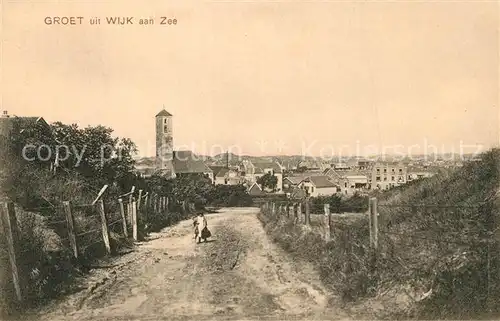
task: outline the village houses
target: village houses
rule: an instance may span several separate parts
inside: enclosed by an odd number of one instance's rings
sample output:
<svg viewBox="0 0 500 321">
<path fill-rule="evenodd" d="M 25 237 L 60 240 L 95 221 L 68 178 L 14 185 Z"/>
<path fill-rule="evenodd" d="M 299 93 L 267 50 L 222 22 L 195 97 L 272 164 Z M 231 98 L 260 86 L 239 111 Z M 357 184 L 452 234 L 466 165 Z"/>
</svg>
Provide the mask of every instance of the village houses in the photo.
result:
<svg viewBox="0 0 500 321">
<path fill-rule="evenodd" d="M 352 195 L 357 192 L 361 192 L 369 188 L 369 179 L 367 173 L 362 171 L 350 170 L 341 171 L 331 168 L 324 171 L 324 175 L 328 177 L 333 182 L 338 185 L 342 194 L 348 195 Z"/>
<path fill-rule="evenodd" d="M 248 183 L 250 185 L 256 182 L 261 177 L 268 173 L 276 177 L 277 181 L 276 192 L 279 193 L 283 193 L 283 167 L 279 163 L 275 161 L 265 162 L 252 162 L 248 160 L 243 160 L 239 166 L 240 174 Z"/>
<path fill-rule="evenodd" d="M 310 176 L 304 179 L 299 183 L 298 187 L 306 192 L 306 194 L 312 197 L 323 196 L 329 196 L 338 193 L 338 186 L 334 183 L 327 178 L 329 177 L 322 175 L 318 176 Z"/>
<path fill-rule="evenodd" d="M 235 185 L 242 184 L 246 181 L 240 176 L 238 171 L 232 168 L 229 168 L 225 166 L 209 166 L 212 170 L 214 174 L 214 184 L 217 185 Z"/>
</svg>

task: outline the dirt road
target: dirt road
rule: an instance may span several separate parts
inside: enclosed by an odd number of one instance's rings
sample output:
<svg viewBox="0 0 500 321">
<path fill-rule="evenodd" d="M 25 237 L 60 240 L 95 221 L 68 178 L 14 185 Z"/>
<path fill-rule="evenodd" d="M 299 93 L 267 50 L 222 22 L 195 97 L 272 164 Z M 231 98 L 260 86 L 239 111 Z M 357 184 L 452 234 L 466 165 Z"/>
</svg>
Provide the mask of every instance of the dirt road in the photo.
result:
<svg viewBox="0 0 500 321">
<path fill-rule="evenodd" d="M 88 288 L 46 308 L 35 317 L 39 320 L 242 320 L 268 319 L 273 320 L 336 320 L 349 318 L 336 305 L 336 299 L 329 297 L 323 289 L 315 271 L 305 263 L 294 262 L 269 240 L 256 216 L 258 209 L 253 208 L 223 209 L 220 213 L 206 215 L 213 237 L 210 243 L 195 244 L 192 233 L 192 221 L 184 221 L 151 236 L 150 240 L 139 245 L 137 250 L 116 260 L 111 268 L 95 270 L 88 278 Z"/>
</svg>

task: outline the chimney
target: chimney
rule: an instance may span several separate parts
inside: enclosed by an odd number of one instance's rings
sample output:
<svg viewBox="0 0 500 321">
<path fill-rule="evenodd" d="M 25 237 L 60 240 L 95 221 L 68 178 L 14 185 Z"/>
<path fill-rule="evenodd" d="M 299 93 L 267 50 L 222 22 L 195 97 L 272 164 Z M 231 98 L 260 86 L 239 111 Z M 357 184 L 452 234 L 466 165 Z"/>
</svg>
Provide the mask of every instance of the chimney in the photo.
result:
<svg viewBox="0 0 500 321">
<path fill-rule="evenodd" d="M 2 114 L 2 118 L 8 118 L 11 116 L 8 115 L 8 111 L 4 110 Z"/>
</svg>

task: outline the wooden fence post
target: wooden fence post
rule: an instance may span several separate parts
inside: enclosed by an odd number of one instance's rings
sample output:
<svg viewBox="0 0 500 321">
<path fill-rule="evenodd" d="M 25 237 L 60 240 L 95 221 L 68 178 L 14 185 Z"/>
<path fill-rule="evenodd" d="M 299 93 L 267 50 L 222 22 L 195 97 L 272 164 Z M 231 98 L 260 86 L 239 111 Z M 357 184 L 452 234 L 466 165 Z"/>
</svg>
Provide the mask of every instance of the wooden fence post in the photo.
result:
<svg viewBox="0 0 500 321">
<path fill-rule="evenodd" d="M 130 192 L 128 193 L 130 193 L 129 196 L 129 202 L 131 205 L 134 198 L 134 196 L 135 186 L 133 186 Z"/>
<path fill-rule="evenodd" d="M 371 206 L 372 208 L 372 198 L 369 198 L 368 201 L 368 215 L 369 233 L 369 245 L 371 249 L 373 246 L 373 234 L 372 211 Z"/>
<path fill-rule="evenodd" d="M 148 209 L 148 203 L 150 196 L 149 197 L 149 192 L 148 192 L 144 195 L 143 199 L 144 197 L 144 208 L 146 212 Z"/>
<path fill-rule="evenodd" d="M 298 223 L 302 223 L 302 204 L 303 203 L 299 202 L 297 204 L 297 219 Z"/>
<path fill-rule="evenodd" d="M 122 222 L 123 232 L 125 238 L 128 238 L 127 222 L 125 213 L 124 208 L 123 199 L 121 198 L 118 199 L 120 209 L 120 213 L 122 218 Z"/>
<path fill-rule="evenodd" d="M 71 205 L 69 201 L 64 201 L 63 204 L 66 217 L 67 224 L 68 230 L 68 235 L 70 244 L 73 251 L 73 254 L 76 259 L 78 258 L 79 254 L 77 242 L 74 225 L 74 220 L 72 212 Z"/>
<path fill-rule="evenodd" d="M 305 204 L 305 223 L 306 225 L 310 225 L 310 210 L 309 197 L 306 197 Z"/>
<path fill-rule="evenodd" d="M 139 211 L 141 209 L 142 197 L 143 190 L 141 188 L 138 193 L 138 201 L 136 207 L 137 205 L 137 210 Z"/>
<path fill-rule="evenodd" d="M 102 232 L 104 242 L 107 253 L 110 254 L 111 252 L 109 237 L 108 225 L 104 206 L 104 202 L 102 199 L 98 201 L 100 214 L 101 218 Z"/>
<path fill-rule="evenodd" d="M 335 234 L 334 233 L 334 227 L 333 216 L 331 211 L 331 207 L 329 205 L 328 210 L 328 220 L 329 234 L 330 240 L 332 240 Z"/>
<path fill-rule="evenodd" d="M 328 241 L 331 239 L 331 220 L 330 205 L 331 204 L 328 203 L 324 204 L 324 212 L 325 230 L 325 240 Z"/>
<path fill-rule="evenodd" d="M 298 214 L 298 208 L 297 203 L 293 203 L 293 222 L 295 226 L 297 224 Z"/>
<path fill-rule="evenodd" d="M 132 203 L 132 224 L 133 240 L 136 241 L 138 240 L 137 220 L 137 212 L 136 203 L 134 200 Z"/>
<path fill-rule="evenodd" d="M 6 203 L 3 203 L 1 207 L 1 221 L 3 228 L 3 232 L 6 237 L 7 247 L 13 280 L 14 285 L 17 298 L 19 302 L 23 301 L 21 276 L 19 272 L 18 264 L 17 260 L 19 255 L 19 233 L 15 211 L 14 204 L 10 202 Z"/>
<path fill-rule="evenodd" d="M 169 210 L 169 198 L 167 195 L 165 198 L 165 214 L 168 214 Z"/>
<path fill-rule="evenodd" d="M 351 276 L 353 272 L 353 247 L 352 236 L 351 227 L 348 227 L 346 231 L 344 231 L 345 235 L 345 239 L 344 248 L 346 255 L 345 269 L 344 272 L 347 277 Z"/>
<path fill-rule="evenodd" d="M 131 225 L 132 219 L 132 213 L 131 202 L 129 201 L 127 201 L 126 206 L 126 215 L 127 225 Z"/>
<path fill-rule="evenodd" d="M 371 203 L 370 209 L 372 228 L 372 247 L 376 250 L 378 247 L 378 220 L 377 197 L 376 199 L 375 197 L 370 199 Z"/>
<path fill-rule="evenodd" d="M 144 204 L 143 211 L 144 219 L 145 221 L 149 221 L 149 209 L 148 204 L 149 196 L 149 192 L 147 192 L 144 196 Z"/>
</svg>

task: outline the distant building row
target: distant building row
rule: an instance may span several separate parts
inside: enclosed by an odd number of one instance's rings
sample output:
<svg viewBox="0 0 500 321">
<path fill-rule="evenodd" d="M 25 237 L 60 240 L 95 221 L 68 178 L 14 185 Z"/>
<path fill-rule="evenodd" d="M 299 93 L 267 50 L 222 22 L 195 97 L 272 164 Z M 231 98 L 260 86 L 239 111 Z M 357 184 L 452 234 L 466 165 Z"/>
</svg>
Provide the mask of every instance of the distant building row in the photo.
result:
<svg viewBox="0 0 500 321">
<path fill-rule="evenodd" d="M 345 195 L 352 195 L 357 192 L 366 192 L 372 190 L 385 190 L 402 185 L 417 179 L 430 177 L 438 172 L 438 168 L 409 166 L 399 163 L 378 162 L 371 166 L 354 169 L 347 167 L 332 166 L 320 173 L 314 172 L 306 172 L 285 177 L 283 183 L 283 191 L 290 193 L 297 188 L 303 189 L 311 196 L 315 196 L 330 195 L 336 193 L 341 193 Z"/>
</svg>

